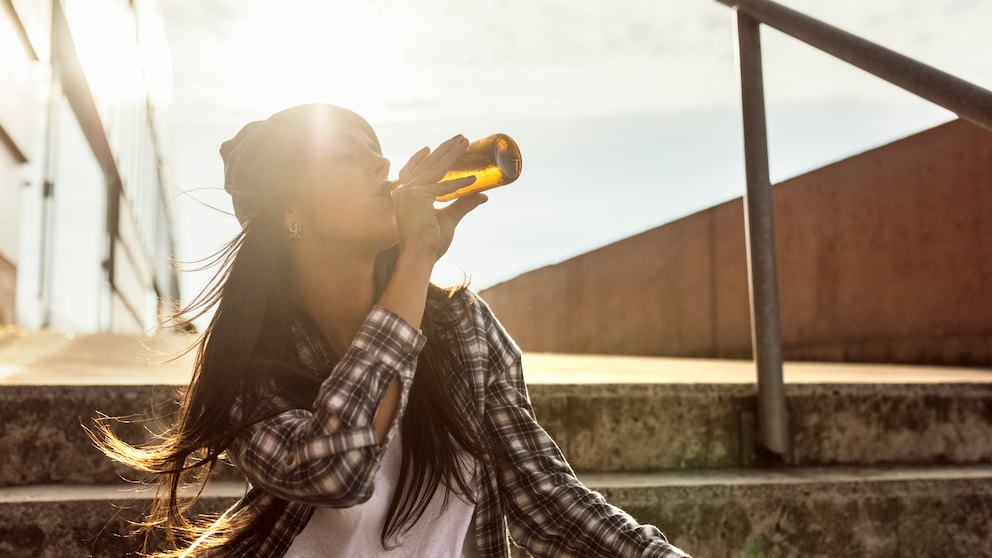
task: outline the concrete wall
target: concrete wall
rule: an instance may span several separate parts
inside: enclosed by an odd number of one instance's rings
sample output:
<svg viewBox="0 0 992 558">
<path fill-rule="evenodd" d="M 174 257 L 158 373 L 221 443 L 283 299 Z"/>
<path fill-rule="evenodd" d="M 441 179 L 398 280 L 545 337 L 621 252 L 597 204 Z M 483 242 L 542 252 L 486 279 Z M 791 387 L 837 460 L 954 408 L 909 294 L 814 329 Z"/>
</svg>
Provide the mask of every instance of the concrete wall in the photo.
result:
<svg viewBox="0 0 992 558">
<path fill-rule="evenodd" d="M 992 365 L 992 134 L 963 121 L 955 121 L 783 182 L 773 189 L 783 331 L 786 359 Z M 553 266 L 536 270 L 481 292 L 524 350 L 541 351 L 737 358 L 750 357 L 750 326 L 742 199 L 737 199 Z"/>
<path fill-rule="evenodd" d="M 15 323 L 17 269 L 20 258 L 21 189 L 25 179 L 21 167 L 35 154 L 31 151 L 35 140 L 33 117 L 39 105 L 31 94 L 39 84 L 33 67 L 34 53 L 30 45 L 23 37 L 23 27 L 20 20 L 11 9 L 12 6 L 0 6 L 0 95 L 0 326 Z"/>
<path fill-rule="evenodd" d="M 16 289 L 16 266 L 0 255 L 0 326 L 10 325 L 14 324 L 16 315 L 15 311 Z"/>
</svg>

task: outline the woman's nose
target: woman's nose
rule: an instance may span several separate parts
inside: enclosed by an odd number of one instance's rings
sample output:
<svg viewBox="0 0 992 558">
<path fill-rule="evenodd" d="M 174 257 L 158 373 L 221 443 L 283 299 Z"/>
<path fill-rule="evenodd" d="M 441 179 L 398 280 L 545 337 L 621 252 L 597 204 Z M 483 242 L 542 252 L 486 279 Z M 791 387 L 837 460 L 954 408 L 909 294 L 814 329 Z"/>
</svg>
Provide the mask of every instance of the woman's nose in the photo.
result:
<svg viewBox="0 0 992 558">
<path fill-rule="evenodd" d="M 390 166 L 390 161 L 385 157 L 380 155 L 376 155 L 373 164 L 373 171 L 376 176 L 382 175 L 384 179 L 388 174 Z"/>
</svg>

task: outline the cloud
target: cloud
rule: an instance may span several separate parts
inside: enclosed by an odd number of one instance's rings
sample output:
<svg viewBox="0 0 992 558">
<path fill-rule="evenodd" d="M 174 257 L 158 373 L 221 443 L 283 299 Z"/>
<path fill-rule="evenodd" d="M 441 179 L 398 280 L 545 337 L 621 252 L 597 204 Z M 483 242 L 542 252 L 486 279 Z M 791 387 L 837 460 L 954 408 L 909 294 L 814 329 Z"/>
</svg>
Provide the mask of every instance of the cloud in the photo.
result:
<svg viewBox="0 0 992 558">
<path fill-rule="evenodd" d="M 608 114 L 737 106 L 731 11 L 714 1 L 691 2 L 631 0 L 610 3 L 557 0 L 512 0 L 471 4 L 457 0 L 308 2 L 297 0 L 275 3 L 222 0 L 173 0 L 164 4 L 176 53 L 178 102 L 182 110 L 217 109 L 238 117 L 254 110 L 265 114 L 302 98 L 326 97 L 352 103 L 377 120 L 422 121 L 463 118 L 484 109 L 494 117 L 522 111 L 554 119 L 578 112 Z M 910 0 L 837 1 L 786 0 L 785 4 L 975 82 L 992 87 L 992 58 L 960 55 L 992 50 L 984 22 L 992 21 L 992 2 L 945 0 L 911 4 Z M 767 28 L 764 49 L 769 81 L 766 91 L 770 99 L 858 97 L 875 100 L 892 96 L 891 90 L 862 77 L 859 71 Z M 345 46 L 334 38 L 346 34 Z"/>
<path fill-rule="evenodd" d="M 731 10 L 713 0 L 508 0 L 480 3 L 461 0 L 329 0 L 323 1 L 169 0 L 161 3 L 173 49 L 178 180 L 183 186 L 219 186 L 220 162 L 215 149 L 244 123 L 293 103 L 317 99 L 348 104 L 374 122 L 392 155 L 403 154 L 458 130 L 470 135 L 509 130 L 526 140 L 525 173 L 531 192 L 513 186 L 493 199 L 465 229 L 482 239 L 453 246 L 452 259 L 475 273 L 479 285 L 581 251 L 732 197 L 740 186 L 738 101 Z M 931 125 L 944 115 L 896 88 L 765 27 L 762 33 L 773 172 L 780 179 Z M 831 0 L 783 0 L 789 6 L 987 88 L 992 88 L 991 2 L 987 0 Z M 491 235 L 523 215 L 538 227 Z M 618 178 L 617 195 L 595 191 L 612 177 Z M 593 228 L 585 225 L 600 209 L 608 217 Z M 211 212 L 189 212 L 190 219 L 209 220 Z M 211 244 L 208 235 L 201 235 L 185 244 Z M 624 140 L 635 146 L 625 153 Z"/>
</svg>

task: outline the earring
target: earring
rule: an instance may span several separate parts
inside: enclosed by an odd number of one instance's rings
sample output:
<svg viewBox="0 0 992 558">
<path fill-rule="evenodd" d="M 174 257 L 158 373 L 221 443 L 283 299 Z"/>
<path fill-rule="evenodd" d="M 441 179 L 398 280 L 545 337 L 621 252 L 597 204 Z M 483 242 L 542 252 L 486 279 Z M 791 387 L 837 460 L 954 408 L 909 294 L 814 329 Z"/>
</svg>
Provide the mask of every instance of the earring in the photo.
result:
<svg viewBox="0 0 992 558">
<path fill-rule="evenodd" d="M 297 221 L 293 221 L 289 227 L 289 238 L 292 240 L 297 240 L 301 238 L 302 234 L 302 225 Z"/>
</svg>

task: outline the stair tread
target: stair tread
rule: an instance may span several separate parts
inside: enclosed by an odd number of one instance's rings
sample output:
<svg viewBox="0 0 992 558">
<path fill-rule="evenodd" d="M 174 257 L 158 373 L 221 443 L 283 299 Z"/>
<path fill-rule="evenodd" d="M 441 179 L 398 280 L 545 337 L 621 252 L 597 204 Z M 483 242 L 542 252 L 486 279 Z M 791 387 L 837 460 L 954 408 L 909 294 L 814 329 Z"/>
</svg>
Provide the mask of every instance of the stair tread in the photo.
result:
<svg viewBox="0 0 992 558">
<path fill-rule="evenodd" d="M 155 493 L 154 487 L 123 483 L 115 484 L 95 484 L 91 485 L 57 484 L 23 486 L 0 488 L 0 504 L 16 502 L 48 502 L 127 499 L 152 499 Z M 224 498 L 239 497 L 245 493 L 245 484 L 237 481 L 216 481 L 208 484 L 202 495 L 208 498 Z"/>
<path fill-rule="evenodd" d="M 0 337 L 0 385 L 181 385 L 188 381 L 193 353 L 179 354 L 195 340 L 189 336 L 173 334 L 148 337 L 42 331 Z M 523 362 L 530 384 L 754 384 L 755 370 L 753 361 L 741 360 L 614 355 L 586 355 L 524 352 Z M 785 382 L 795 384 L 992 383 L 992 369 L 943 366 L 843 363 L 786 362 L 783 366 Z"/>
<path fill-rule="evenodd" d="M 992 465 L 973 465 L 909 466 L 866 466 L 787 467 L 772 469 L 726 469 L 671 471 L 640 473 L 609 473 L 577 474 L 586 485 L 597 487 L 631 488 L 653 486 L 703 486 L 726 485 L 740 486 L 810 484 L 830 484 L 876 482 L 935 481 L 944 480 L 992 480 Z"/>
<path fill-rule="evenodd" d="M 782 486 L 807 484 L 884 483 L 891 482 L 992 481 L 992 464 L 987 465 L 937 466 L 835 467 L 807 467 L 764 469 L 724 469 L 685 471 L 667 471 L 643 473 L 614 473 L 578 474 L 579 480 L 594 489 L 617 489 L 674 487 L 747 486 Z M 113 484 L 81 485 L 40 485 L 0 488 L 0 503 L 49 502 L 100 500 L 130 500 L 151 499 L 154 494 L 154 488 L 131 484 Z M 209 484 L 202 495 L 207 498 L 237 498 L 245 493 L 245 484 L 237 481 L 214 481 Z"/>
</svg>

